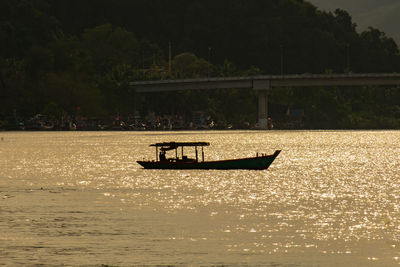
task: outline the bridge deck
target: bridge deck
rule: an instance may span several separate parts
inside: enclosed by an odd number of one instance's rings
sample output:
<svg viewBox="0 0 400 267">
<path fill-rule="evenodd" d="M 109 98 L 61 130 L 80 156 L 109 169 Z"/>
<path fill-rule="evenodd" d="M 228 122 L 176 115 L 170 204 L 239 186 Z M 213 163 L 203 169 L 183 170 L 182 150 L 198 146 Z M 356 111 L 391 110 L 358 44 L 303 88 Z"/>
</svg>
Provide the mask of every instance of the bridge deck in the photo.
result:
<svg viewBox="0 0 400 267">
<path fill-rule="evenodd" d="M 357 86 L 380 85 L 400 85 L 400 73 L 391 73 L 375 74 L 312 74 L 290 75 L 266 75 L 243 77 L 227 77 L 205 78 L 169 80 L 147 81 L 141 81 L 131 82 L 130 85 L 135 86 L 138 92 L 156 92 L 167 91 L 190 90 L 224 89 L 235 88 L 251 88 L 255 90 L 267 90 L 276 87 L 296 87 L 319 86 Z"/>
</svg>

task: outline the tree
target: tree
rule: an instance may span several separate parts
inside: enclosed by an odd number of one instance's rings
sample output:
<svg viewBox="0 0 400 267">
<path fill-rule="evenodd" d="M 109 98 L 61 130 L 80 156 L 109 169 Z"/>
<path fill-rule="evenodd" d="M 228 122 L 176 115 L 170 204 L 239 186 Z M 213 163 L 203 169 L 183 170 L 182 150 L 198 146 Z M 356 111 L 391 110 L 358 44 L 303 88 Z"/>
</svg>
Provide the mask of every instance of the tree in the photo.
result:
<svg viewBox="0 0 400 267">
<path fill-rule="evenodd" d="M 46 48 L 37 45 L 33 45 L 30 49 L 27 54 L 26 59 L 26 65 L 28 73 L 32 75 L 35 79 L 37 79 L 39 74 L 47 71 L 51 71 L 53 67 L 54 59 L 52 54 L 50 50 Z"/>
<path fill-rule="evenodd" d="M 82 36 L 82 54 L 84 62 L 83 68 L 87 71 L 90 70 L 93 74 L 102 75 L 111 72 L 113 67 L 120 64 L 129 64 L 138 67 L 140 64 L 139 54 L 140 56 L 140 47 L 139 43 L 132 33 L 125 30 L 119 27 L 113 28 L 111 24 L 104 24 L 90 29 L 86 29 Z"/>
<path fill-rule="evenodd" d="M 173 60 L 173 75 L 177 78 L 190 78 L 203 77 L 207 77 L 208 71 L 211 67 L 207 61 L 203 59 L 197 57 L 195 54 L 186 52 L 188 53 L 183 53 L 176 56 Z"/>
</svg>

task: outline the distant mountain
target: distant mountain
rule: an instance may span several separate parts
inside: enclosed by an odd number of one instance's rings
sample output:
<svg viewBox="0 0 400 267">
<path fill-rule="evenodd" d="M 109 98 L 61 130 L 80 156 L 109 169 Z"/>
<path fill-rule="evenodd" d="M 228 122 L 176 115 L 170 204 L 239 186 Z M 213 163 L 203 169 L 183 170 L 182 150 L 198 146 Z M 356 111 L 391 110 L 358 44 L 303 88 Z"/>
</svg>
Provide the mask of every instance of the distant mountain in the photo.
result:
<svg viewBox="0 0 400 267">
<path fill-rule="evenodd" d="M 333 11 L 338 8 L 346 10 L 350 13 L 354 21 L 358 26 L 358 30 L 362 31 L 371 26 L 385 32 L 390 37 L 394 38 L 400 46 L 400 0 L 322 0 L 307 0 L 322 10 Z"/>
</svg>

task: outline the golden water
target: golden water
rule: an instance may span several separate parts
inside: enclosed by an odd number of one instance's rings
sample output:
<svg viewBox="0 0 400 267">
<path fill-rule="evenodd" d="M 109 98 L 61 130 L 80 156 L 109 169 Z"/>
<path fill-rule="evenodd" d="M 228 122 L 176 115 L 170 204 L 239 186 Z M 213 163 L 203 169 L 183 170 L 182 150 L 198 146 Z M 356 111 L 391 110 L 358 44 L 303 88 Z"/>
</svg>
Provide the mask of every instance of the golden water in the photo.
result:
<svg viewBox="0 0 400 267">
<path fill-rule="evenodd" d="M 106 265 L 121 266 L 144 265 L 237 265 L 294 266 L 391 266 L 400 264 L 400 131 L 329 131 L 207 132 L 2 132 L 0 143 L 0 265 Z M 135 160 L 155 158 L 155 153 L 149 144 L 163 141 L 208 141 L 212 146 L 205 148 L 206 160 L 253 156 L 257 153 L 272 153 L 278 148 L 283 151 L 267 171 L 255 171 L 143 170 Z"/>
</svg>

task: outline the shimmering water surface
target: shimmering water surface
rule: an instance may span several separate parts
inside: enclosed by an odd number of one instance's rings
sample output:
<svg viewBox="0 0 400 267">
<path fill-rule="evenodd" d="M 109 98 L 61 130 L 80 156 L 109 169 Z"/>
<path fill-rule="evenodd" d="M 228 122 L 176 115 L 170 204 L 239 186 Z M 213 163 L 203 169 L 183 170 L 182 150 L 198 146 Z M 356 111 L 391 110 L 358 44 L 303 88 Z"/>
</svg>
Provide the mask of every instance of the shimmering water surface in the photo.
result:
<svg viewBox="0 0 400 267">
<path fill-rule="evenodd" d="M 0 141 L 0 265 L 109 265 L 120 266 L 143 265 L 236 265 L 290 266 L 391 266 L 400 264 L 400 131 L 313 131 L 207 132 L 3 132 Z M 239 158 L 281 149 L 281 153 L 268 171 L 143 170 L 135 161 L 143 158 L 154 159 L 155 153 L 149 144 L 164 141 L 208 141 L 212 145 L 205 149 L 206 159 Z"/>
</svg>

